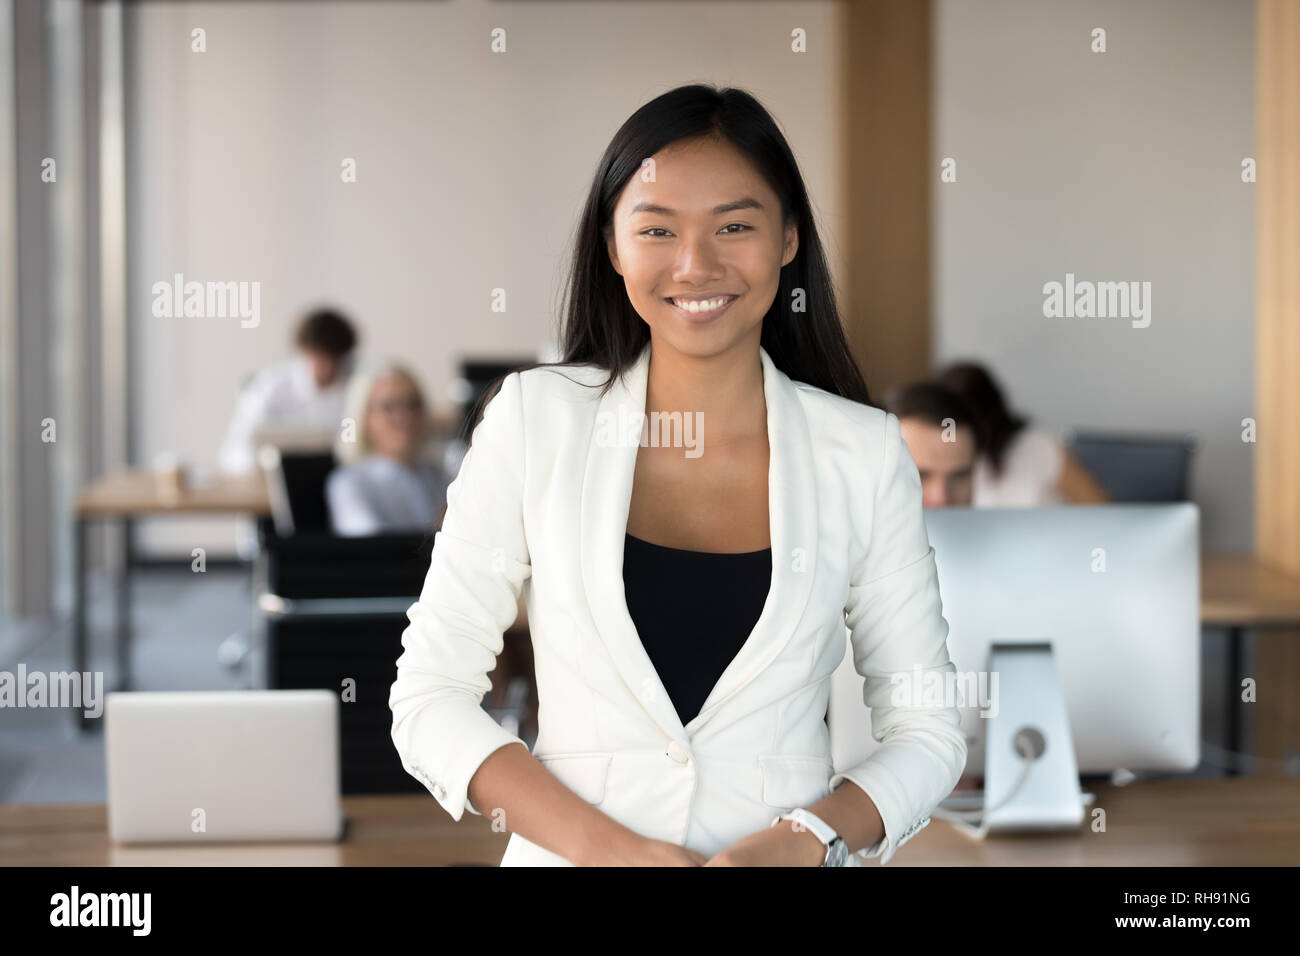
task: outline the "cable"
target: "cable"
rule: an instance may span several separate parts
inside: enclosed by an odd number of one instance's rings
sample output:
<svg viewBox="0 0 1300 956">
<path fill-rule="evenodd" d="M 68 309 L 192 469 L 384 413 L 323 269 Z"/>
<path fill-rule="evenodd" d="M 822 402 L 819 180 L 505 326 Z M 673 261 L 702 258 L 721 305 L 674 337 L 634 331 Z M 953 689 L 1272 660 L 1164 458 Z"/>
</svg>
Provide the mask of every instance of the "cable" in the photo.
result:
<svg viewBox="0 0 1300 956">
<path fill-rule="evenodd" d="M 992 807 L 982 807 L 975 809 L 956 809 L 949 805 L 954 800 L 968 801 L 983 798 L 983 792 L 978 796 L 950 797 L 941 802 L 930 815 L 951 823 L 958 831 L 978 840 L 983 840 L 989 832 L 989 817 L 995 811 L 1009 804 L 1023 788 L 1032 767 L 1039 758 L 1030 754 L 1028 743 L 1022 740 L 1017 742 L 1017 749 L 1025 761 L 1015 785 L 1001 801 Z M 1285 760 L 1257 757 L 1228 750 L 1207 741 L 1201 741 L 1202 761 L 1221 768 L 1240 769 L 1244 762 L 1248 769 L 1261 766 L 1277 768 L 1290 777 L 1300 775 L 1300 754 L 1291 753 Z M 1086 792 L 1081 795 L 1084 806 L 1090 806 L 1095 800 L 1095 795 Z M 1227 761 L 1218 763 L 1206 758 L 1206 750 Z M 977 826 L 967 821 L 982 821 Z"/>
<path fill-rule="evenodd" d="M 1024 785 L 1029 773 L 1037 758 L 1029 752 L 1028 744 L 1023 741 L 1018 741 L 1017 748 L 1024 760 L 1024 764 L 1019 777 L 1007 796 L 998 804 L 991 808 L 981 807 L 977 809 L 963 810 L 944 808 L 942 800 L 938 809 L 930 815 L 954 822 L 961 820 L 972 819 L 976 820 L 1004 806 L 1017 795 Z"/>
<path fill-rule="evenodd" d="M 1016 747 L 1025 761 L 1016 783 L 1005 797 L 994 806 L 968 810 L 949 809 L 944 807 L 944 800 L 930 815 L 951 823 L 960 832 L 977 840 L 982 840 L 988 835 L 991 814 L 1009 804 L 1023 788 L 1032 767 L 1040 758 L 1030 752 L 1030 745 L 1026 740 L 1018 739 Z M 1089 806 L 1095 799 L 1095 795 L 1088 793 L 1082 793 L 1083 806 Z M 978 826 L 973 826 L 969 820 L 983 820 Z"/>
</svg>

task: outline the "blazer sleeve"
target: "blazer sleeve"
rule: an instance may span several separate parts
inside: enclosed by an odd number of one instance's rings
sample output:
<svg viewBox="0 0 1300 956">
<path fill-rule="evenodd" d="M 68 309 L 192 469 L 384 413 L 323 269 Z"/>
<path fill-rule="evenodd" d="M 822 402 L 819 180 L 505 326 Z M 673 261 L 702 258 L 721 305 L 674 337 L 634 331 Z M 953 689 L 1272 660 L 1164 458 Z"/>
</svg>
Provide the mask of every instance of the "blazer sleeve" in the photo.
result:
<svg viewBox="0 0 1300 956">
<path fill-rule="evenodd" d="M 950 686 L 946 675 L 956 671 L 947 651 L 948 623 L 943 619 L 934 553 L 924 524 L 920 475 L 901 435 L 898 417 L 889 412 L 884 422 L 882 465 L 876 489 L 869 544 L 851 573 L 846 612 L 854 668 L 864 679 L 863 700 L 870 709 L 872 736 L 882 745 L 859 763 L 831 776 L 832 790 L 848 779 L 863 789 L 877 806 L 886 834 L 876 845 L 857 852 L 862 859 L 879 856 L 884 865 L 902 845 L 929 822 L 929 812 L 953 790 L 964 768 L 968 751 L 956 702 L 914 691 L 929 688 L 936 677 L 942 686 Z"/>
<path fill-rule="evenodd" d="M 490 753 L 507 744 L 525 742 L 499 725 L 480 705 L 491 684 L 488 677 L 503 646 L 503 633 L 517 617 L 519 593 L 531 572 L 522 516 L 525 452 L 522 389 L 519 373 L 511 373 L 485 408 L 459 472 L 447 491 L 447 510 L 440 530 L 436 533 L 430 566 L 418 601 L 410 607 L 389 704 L 393 714 L 391 735 L 406 770 L 421 781 L 453 819 L 460 820 L 465 810 L 481 815 L 468 801 L 467 790 L 472 776 Z"/>
</svg>

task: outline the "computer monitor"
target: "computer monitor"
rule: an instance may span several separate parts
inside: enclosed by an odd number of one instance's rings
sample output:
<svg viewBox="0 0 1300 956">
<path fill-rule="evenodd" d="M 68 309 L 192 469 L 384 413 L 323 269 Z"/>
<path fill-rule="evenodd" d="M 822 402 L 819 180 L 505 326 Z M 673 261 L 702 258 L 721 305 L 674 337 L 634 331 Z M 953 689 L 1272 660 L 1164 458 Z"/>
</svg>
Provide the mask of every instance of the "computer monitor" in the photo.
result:
<svg viewBox="0 0 1300 956">
<path fill-rule="evenodd" d="M 273 446 L 282 452 L 294 452 L 298 453 L 317 452 L 329 453 L 332 449 L 339 433 L 339 425 L 319 425 L 284 423 L 265 423 L 254 430 L 253 442 L 255 449 L 265 445 Z"/>
<path fill-rule="evenodd" d="M 1196 441 L 1192 435 L 1153 435 L 1119 434 L 1074 430 L 1067 434 L 1066 443 L 1073 455 L 1102 486 L 1112 502 L 1172 502 L 1189 500 L 1189 480 Z"/>
<path fill-rule="evenodd" d="M 987 671 L 992 645 L 1026 646 L 1051 643 L 1065 700 L 1078 773 L 1099 774 L 1116 770 L 1192 770 L 1200 761 L 1200 654 L 1198 510 L 1193 503 L 1070 506 L 1036 509 L 933 508 L 924 512 L 930 542 L 935 551 L 944 617 L 949 625 L 948 650 L 960 676 Z M 838 770 L 862 760 L 879 746 L 870 733 L 869 709 L 863 702 L 863 680 L 848 653 L 833 677 L 828 717 L 834 763 Z M 961 721 L 969 746 L 967 774 L 982 777 L 985 766 L 985 729 L 980 702 L 967 700 Z"/>
<path fill-rule="evenodd" d="M 453 383 L 453 393 L 461 408 L 461 421 L 458 436 L 463 439 L 468 439 L 473 426 L 478 403 L 488 389 L 498 380 L 516 369 L 528 367 L 538 362 L 537 356 L 521 356 L 515 357 L 466 357 L 460 361 L 458 378 Z"/>
</svg>

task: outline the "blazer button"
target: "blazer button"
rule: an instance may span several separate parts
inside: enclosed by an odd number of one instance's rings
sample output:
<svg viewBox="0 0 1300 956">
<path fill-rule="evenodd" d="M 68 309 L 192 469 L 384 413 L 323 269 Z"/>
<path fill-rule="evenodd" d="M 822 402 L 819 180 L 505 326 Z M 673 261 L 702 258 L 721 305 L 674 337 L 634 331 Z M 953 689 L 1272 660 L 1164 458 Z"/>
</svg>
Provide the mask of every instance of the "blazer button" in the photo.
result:
<svg viewBox="0 0 1300 956">
<path fill-rule="evenodd" d="M 690 758 L 690 753 L 681 743 L 676 740 L 670 740 L 666 750 L 667 755 L 675 762 L 681 764 L 685 764 L 689 762 Z"/>
</svg>

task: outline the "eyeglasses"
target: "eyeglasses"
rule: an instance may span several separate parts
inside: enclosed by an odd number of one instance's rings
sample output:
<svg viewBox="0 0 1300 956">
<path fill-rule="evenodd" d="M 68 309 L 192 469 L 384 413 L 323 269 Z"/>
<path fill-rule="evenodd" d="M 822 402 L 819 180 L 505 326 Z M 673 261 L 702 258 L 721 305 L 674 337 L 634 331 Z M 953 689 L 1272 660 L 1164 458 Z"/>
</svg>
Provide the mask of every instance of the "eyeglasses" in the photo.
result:
<svg viewBox="0 0 1300 956">
<path fill-rule="evenodd" d="M 390 415 L 405 411 L 414 414 L 419 413 L 422 409 L 422 402 L 416 398 L 410 398 L 405 400 L 391 399 L 375 403 L 374 408 L 382 413 Z"/>
</svg>

